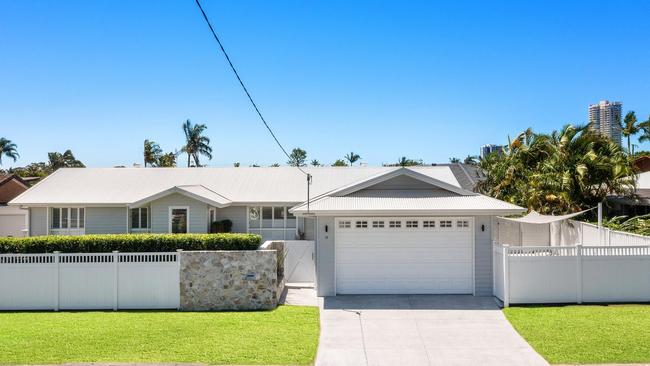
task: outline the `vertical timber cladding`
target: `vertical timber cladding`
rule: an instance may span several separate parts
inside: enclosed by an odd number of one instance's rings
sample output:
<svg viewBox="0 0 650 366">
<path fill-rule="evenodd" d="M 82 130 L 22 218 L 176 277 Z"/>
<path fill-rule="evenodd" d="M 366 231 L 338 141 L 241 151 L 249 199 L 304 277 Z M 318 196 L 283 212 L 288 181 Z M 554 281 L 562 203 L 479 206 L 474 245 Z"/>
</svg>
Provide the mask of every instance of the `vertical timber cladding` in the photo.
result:
<svg viewBox="0 0 650 366">
<path fill-rule="evenodd" d="M 336 238 L 336 292 L 340 294 L 473 294 L 473 266 L 474 220 L 470 217 L 352 217 L 350 218 L 337 218 L 335 222 Z"/>
</svg>

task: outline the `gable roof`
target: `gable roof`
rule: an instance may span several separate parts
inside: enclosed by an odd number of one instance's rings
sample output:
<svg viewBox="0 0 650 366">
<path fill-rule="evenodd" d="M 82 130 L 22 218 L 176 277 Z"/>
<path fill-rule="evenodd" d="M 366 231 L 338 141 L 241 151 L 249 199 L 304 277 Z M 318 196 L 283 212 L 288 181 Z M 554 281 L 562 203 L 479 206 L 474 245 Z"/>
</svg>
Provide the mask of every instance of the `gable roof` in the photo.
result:
<svg viewBox="0 0 650 366">
<path fill-rule="evenodd" d="M 397 214 L 430 214 L 443 215 L 466 214 L 512 214 L 524 212 L 523 208 L 446 183 L 408 168 L 399 168 L 323 194 L 310 201 L 308 206 L 306 201 L 290 210 L 296 215 L 314 214 L 337 215 L 343 214 L 366 215 Z M 429 189 L 381 189 L 373 190 L 369 188 L 399 176 L 407 176 L 429 184 Z"/>
<path fill-rule="evenodd" d="M 219 202 L 221 198 L 214 196 L 210 198 L 211 192 L 230 201 L 230 204 L 265 203 L 281 203 L 292 205 L 305 201 L 307 197 L 306 177 L 298 169 L 290 167 L 248 168 L 223 167 L 225 168 L 61 168 L 10 202 L 11 205 L 34 206 L 48 206 L 64 204 L 95 205 L 131 205 L 168 190 L 184 187 L 184 193 L 188 195 L 193 194 Z M 305 167 L 313 177 L 310 192 L 311 198 L 344 186 L 349 186 L 376 176 L 404 168 L 384 167 Z M 408 167 L 412 171 L 460 189 L 458 182 L 449 168 L 445 166 Z"/>
<path fill-rule="evenodd" d="M 16 175 L 10 174 L 11 175 L 4 176 L 0 175 L 0 204 L 5 204 L 21 194 L 26 191 L 29 187 L 27 183 L 23 179 Z"/>
<path fill-rule="evenodd" d="M 137 207 L 142 206 L 150 202 L 169 195 L 177 193 L 219 208 L 227 207 L 231 202 L 229 199 L 201 185 L 186 185 L 184 186 L 176 186 L 144 198 L 128 205 L 131 207 Z"/>
</svg>

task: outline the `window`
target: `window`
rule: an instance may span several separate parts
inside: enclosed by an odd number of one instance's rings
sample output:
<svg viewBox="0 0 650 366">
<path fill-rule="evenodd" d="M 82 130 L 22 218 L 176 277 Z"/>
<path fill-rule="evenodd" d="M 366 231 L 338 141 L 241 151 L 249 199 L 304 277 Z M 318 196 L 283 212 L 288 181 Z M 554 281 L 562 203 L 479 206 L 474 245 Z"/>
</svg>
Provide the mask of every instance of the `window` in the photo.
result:
<svg viewBox="0 0 650 366">
<path fill-rule="evenodd" d="M 448 220 L 444 220 L 440 221 L 440 227 L 443 228 L 451 228 L 452 226 L 452 221 Z"/>
<path fill-rule="evenodd" d="M 188 208 L 170 207 L 170 212 L 169 219 L 170 217 L 169 229 L 170 233 L 188 233 Z"/>
<path fill-rule="evenodd" d="M 373 221 L 372 223 L 372 227 L 375 228 L 384 228 L 384 221 Z"/>
<path fill-rule="evenodd" d="M 142 208 L 137 208 L 131 209 L 131 229 L 146 229 L 149 227 L 148 222 L 148 208 L 144 207 Z"/>
<path fill-rule="evenodd" d="M 338 227 L 341 228 L 351 228 L 351 222 L 349 221 L 339 221 Z"/>
<path fill-rule="evenodd" d="M 389 221 L 389 227 L 392 228 L 401 228 L 402 224 L 402 222 L 400 221 Z"/>
<path fill-rule="evenodd" d="M 457 223 L 457 227 L 460 228 L 468 228 L 469 226 L 469 222 L 466 220 L 458 220 Z"/>
<path fill-rule="evenodd" d="M 435 221 L 430 221 L 427 220 L 423 221 L 423 228 L 435 228 Z"/>
<path fill-rule="evenodd" d="M 296 238 L 297 232 L 297 219 L 293 214 L 289 212 L 289 207 L 281 206 L 254 206 L 248 208 L 248 232 L 261 235 L 263 241 L 268 240 L 292 240 Z"/>
<path fill-rule="evenodd" d="M 357 228 L 367 228 L 368 226 L 368 222 L 366 221 L 356 221 L 355 226 Z"/>
<path fill-rule="evenodd" d="M 418 228 L 418 221 L 414 220 L 413 221 L 407 220 L 406 223 L 406 227 L 409 228 Z"/>
<path fill-rule="evenodd" d="M 52 208 L 51 211 L 52 216 L 51 221 L 51 229 L 76 229 L 81 228 L 82 230 L 85 226 L 85 208 Z"/>
</svg>

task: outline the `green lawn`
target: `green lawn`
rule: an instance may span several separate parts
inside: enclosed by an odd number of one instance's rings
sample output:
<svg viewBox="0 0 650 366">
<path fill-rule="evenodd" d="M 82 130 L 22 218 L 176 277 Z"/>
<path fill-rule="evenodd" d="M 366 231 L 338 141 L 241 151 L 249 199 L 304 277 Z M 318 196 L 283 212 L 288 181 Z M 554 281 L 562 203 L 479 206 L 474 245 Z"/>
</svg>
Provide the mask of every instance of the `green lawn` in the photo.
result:
<svg viewBox="0 0 650 366">
<path fill-rule="evenodd" d="M 650 305 L 611 305 L 607 306 L 583 305 L 581 306 L 534 307 L 512 307 L 504 309 L 504 313 L 520 334 L 544 357 L 552 364 L 627 363 L 650 363 Z"/>
<path fill-rule="evenodd" d="M 275 310 L 255 312 L 204 312 L 200 313 L 168 312 L 28 312 L 0 313 L 0 364 L 44 364 L 74 362 L 173 362 L 219 364 L 308 364 L 313 362 L 317 348 L 319 332 L 319 316 L 317 307 L 281 306 Z"/>
</svg>

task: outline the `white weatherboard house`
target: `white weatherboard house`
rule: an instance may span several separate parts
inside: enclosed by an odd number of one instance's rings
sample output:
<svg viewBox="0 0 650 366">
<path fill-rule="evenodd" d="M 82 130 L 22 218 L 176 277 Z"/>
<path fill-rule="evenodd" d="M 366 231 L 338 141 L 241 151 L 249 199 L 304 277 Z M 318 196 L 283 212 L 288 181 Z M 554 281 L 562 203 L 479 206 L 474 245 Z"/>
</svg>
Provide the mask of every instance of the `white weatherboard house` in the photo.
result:
<svg viewBox="0 0 650 366">
<path fill-rule="evenodd" d="M 29 209 L 29 235 L 124 233 L 207 233 L 211 221 L 230 219 L 233 223 L 232 232 L 261 234 L 265 240 L 293 240 L 299 237 L 316 242 L 316 288 L 320 296 L 343 294 L 459 294 L 492 295 L 493 278 L 491 233 L 495 216 L 523 213 L 523 208 L 472 192 L 467 185 L 467 171 L 454 165 L 404 168 L 382 167 L 328 167 L 306 168 L 314 178 L 310 188 L 311 199 L 308 208 L 306 176 L 297 169 L 288 167 L 258 168 L 153 168 L 61 169 L 14 199 L 9 204 Z"/>
</svg>

